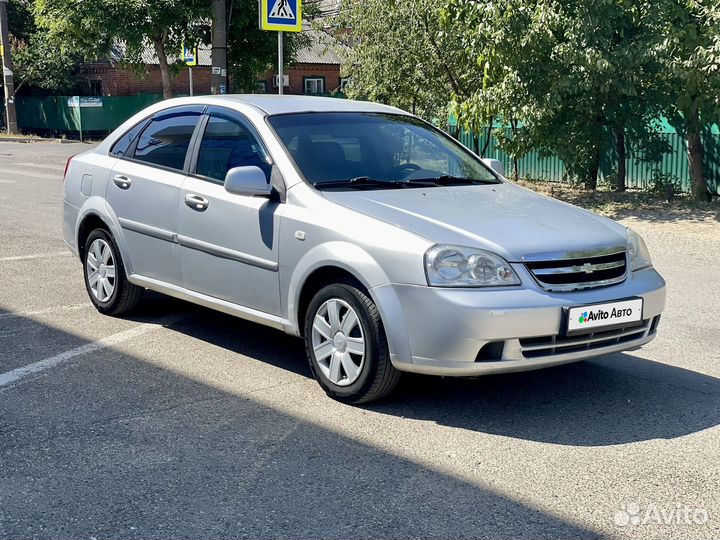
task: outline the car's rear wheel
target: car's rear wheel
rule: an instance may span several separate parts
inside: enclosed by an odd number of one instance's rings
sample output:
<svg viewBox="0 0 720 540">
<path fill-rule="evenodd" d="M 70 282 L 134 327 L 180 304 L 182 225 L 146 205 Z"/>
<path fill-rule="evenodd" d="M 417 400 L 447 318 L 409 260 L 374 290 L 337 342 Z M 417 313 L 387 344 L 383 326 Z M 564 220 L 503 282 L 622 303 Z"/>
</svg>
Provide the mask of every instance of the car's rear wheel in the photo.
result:
<svg viewBox="0 0 720 540">
<path fill-rule="evenodd" d="M 89 234 L 86 240 L 83 253 L 84 273 L 86 289 L 92 302 L 101 313 L 109 315 L 120 315 L 133 309 L 140 302 L 144 289 L 134 285 L 128 281 L 122 259 L 112 236 L 106 231 L 102 229 L 96 229 Z"/>
<path fill-rule="evenodd" d="M 391 363 L 384 329 L 377 307 L 367 293 L 352 282 L 329 285 L 320 290 L 310 302 L 305 316 L 304 337 L 308 359 L 315 378 L 330 397 L 343 402 L 355 404 L 368 402 L 382 398 L 393 390 L 400 378 L 400 374 Z"/>
</svg>

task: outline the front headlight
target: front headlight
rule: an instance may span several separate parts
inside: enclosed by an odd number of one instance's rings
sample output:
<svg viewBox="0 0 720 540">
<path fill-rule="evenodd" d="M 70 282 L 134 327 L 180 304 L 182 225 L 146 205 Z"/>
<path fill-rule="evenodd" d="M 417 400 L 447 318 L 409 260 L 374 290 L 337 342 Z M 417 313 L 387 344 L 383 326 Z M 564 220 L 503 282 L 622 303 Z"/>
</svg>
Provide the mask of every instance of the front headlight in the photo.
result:
<svg viewBox="0 0 720 540">
<path fill-rule="evenodd" d="M 627 247 L 631 270 L 634 271 L 652 266 L 652 260 L 648 249 L 644 241 L 640 235 L 631 229 L 627 228 L 628 243 L 628 247 Z"/>
<path fill-rule="evenodd" d="M 427 251 L 425 258 L 426 275 L 429 285 L 443 287 L 486 287 L 520 285 L 520 280 L 510 265 L 502 258 L 492 253 L 476 249 L 451 245 L 436 245 Z"/>
</svg>

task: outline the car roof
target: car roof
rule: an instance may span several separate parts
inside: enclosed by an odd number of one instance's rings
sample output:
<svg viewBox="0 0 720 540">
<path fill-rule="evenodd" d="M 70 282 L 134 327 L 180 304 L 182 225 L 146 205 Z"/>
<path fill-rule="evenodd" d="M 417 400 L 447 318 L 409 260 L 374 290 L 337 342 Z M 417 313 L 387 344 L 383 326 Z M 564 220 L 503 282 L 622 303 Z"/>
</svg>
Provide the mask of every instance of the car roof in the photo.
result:
<svg viewBox="0 0 720 540">
<path fill-rule="evenodd" d="M 400 114 L 409 114 L 404 111 L 393 107 L 376 103 L 338 98 L 297 95 L 240 94 L 228 94 L 230 95 L 203 96 L 207 100 L 217 104 L 235 102 L 242 102 L 254 106 L 269 115 L 305 112 L 380 112 Z"/>
</svg>

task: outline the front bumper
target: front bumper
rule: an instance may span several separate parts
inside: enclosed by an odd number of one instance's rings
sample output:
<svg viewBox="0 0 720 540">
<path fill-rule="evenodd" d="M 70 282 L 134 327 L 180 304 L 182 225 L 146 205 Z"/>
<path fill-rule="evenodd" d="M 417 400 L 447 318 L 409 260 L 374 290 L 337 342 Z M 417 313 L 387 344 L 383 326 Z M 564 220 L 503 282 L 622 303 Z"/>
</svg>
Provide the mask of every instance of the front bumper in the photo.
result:
<svg viewBox="0 0 720 540">
<path fill-rule="evenodd" d="M 470 376 L 537 369 L 639 347 L 655 338 L 658 322 L 665 305 L 665 281 L 653 268 L 631 273 L 624 282 L 613 286 L 583 291 L 556 293 L 537 288 L 529 275 L 521 275 L 523 286 L 492 289 L 455 289 L 399 284 L 389 284 L 373 288 L 372 292 L 384 321 L 393 365 L 403 371 L 448 376 Z M 638 296 L 644 299 L 642 325 L 568 338 L 561 334 L 563 308 L 625 299 Z"/>
</svg>

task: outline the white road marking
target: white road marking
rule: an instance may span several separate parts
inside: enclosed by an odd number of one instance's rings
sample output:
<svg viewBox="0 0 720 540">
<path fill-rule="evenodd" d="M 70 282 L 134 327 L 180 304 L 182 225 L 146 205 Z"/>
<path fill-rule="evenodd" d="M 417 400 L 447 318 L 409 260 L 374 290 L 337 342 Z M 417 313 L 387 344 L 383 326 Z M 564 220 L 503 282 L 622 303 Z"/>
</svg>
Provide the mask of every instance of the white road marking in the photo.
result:
<svg viewBox="0 0 720 540">
<path fill-rule="evenodd" d="M 37 163 L 23 162 L 13 162 L 12 165 L 17 166 L 29 167 L 34 168 L 38 168 L 52 171 L 56 172 L 61 176 L 64 170 L 64 165 L 49 165 Z"/>
<path fill-rule="evenodd" d="M 188 315 L 168 317 L 157 323 L 146 323 L 93 342 L 63 352 L 53 356 L 13 370 L 0 374 L 0 387 L 9 385 L 27 377 L 41 372 L 77 357 L 104 349 L 141 336 L 153 330 L 176 323 L 183 319 L 188 318 Z"/>
<path fill-rule="evenodd" d="M 1 174 L 7 177 L 18 176 L 22 176 L 30 178 L 35 178 L 57 180 L 62 180 L 62 172 L 58 172 L 57 174 L 50 174 L 38 172 L 32 170 L 10 169 L 4 168 L 0 173 Z"/>
<path fill-rule="evenodd" d="M 51 307 L 32 311 L 20 312 L 14 312 L 0 313 L 0 319 L 4 318 L 25 317 L 30 317 L 58 311 L 73 311 L 87 308 L 93 305 L 89 302 L 86 303 L 71 305 Z"/>
<path fill-rule="evenodd" d="M 61 257 L 69 256 L 72 254 L 69 252 L 55 252 L 57 253 L 38 254 L 18 256 L 0 257 L 0 262 L 18 261 L 38 259 L 44 258 Z"/>
<path fill-rule="evenodd" d="M 15 183 L 18 181 L 12 180 L 0 180 L 0 184 L 10 184 Z"/>
</svg>

